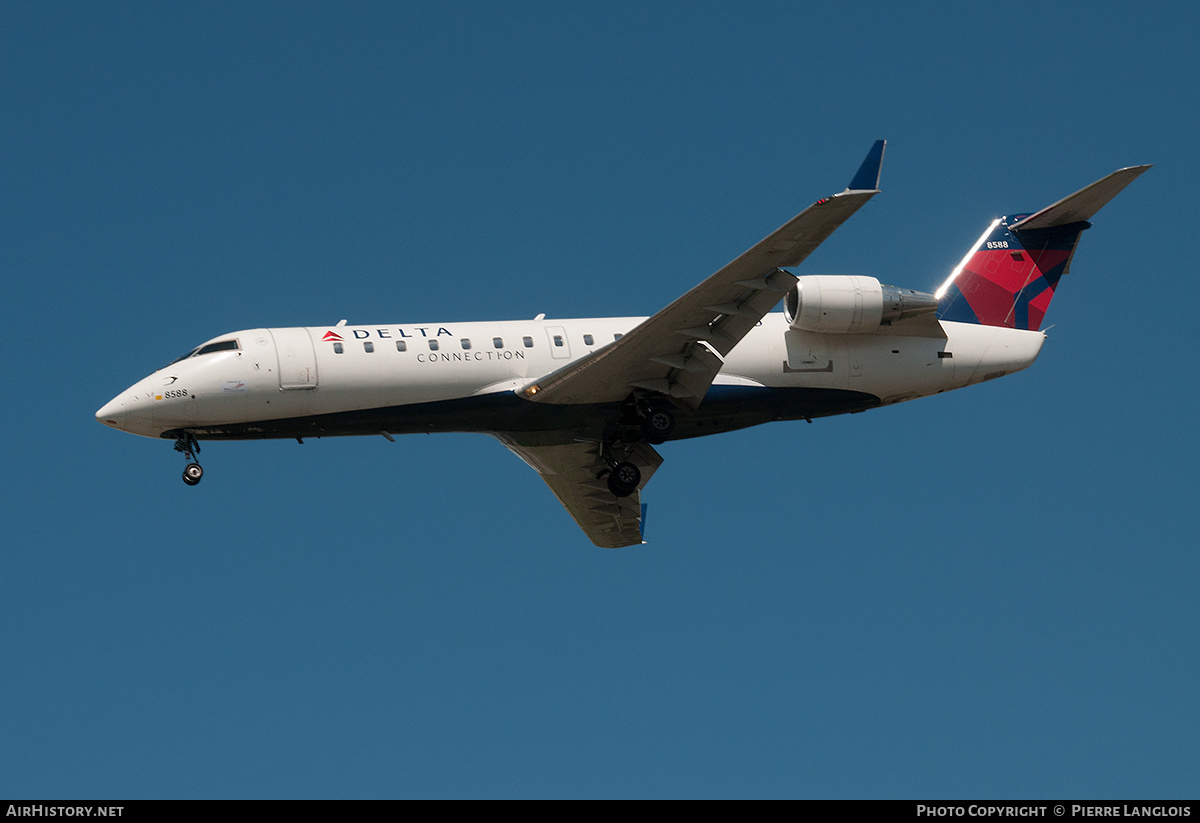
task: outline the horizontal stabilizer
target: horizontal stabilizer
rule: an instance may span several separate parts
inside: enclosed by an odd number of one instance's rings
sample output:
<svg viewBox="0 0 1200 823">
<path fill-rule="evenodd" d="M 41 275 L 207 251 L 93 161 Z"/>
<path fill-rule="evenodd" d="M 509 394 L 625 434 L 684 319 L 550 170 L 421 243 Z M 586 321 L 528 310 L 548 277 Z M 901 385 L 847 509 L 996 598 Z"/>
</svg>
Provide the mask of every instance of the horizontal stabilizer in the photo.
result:
<svg viewBox="0 0 1200 823">
<path fill-rule="evenodd" d="M 1048 228 L 1087 221 L 1131 182 L 1151 167 L 1149 164 L 1121 169 L 1040 211 L 1009 226 L 1010 230 L 1018 231 Z"/>
</svg>

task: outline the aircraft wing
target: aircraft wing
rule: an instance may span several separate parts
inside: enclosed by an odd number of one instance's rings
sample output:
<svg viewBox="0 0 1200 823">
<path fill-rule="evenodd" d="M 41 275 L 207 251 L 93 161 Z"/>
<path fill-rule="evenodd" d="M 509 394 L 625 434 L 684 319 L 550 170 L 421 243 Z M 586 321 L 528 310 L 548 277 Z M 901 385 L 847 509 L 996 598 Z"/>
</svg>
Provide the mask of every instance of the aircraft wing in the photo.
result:
<svg viewBox="0 0 1200 823">
<path fill-rule="evenodd" d="M 780 300 L 797 278 L 781 267 L 796 266 L 876 193 L 885 143 L 877 140 L 846 190 L 816 202 L 720 270 L 612 344 L 543 377 L 517 393 L 533 401 L 560 404 L 579 404 L 623 401 L 633 390 L 640 389 L 670 397 L 683 411 L 695 412 L 729 352 Z"/>
<path fill-rule="evenodd" d="M 619 499 L 610 492 L 605 481 L 597 476 L 605 466 L 600 459 L 598 443 L 572 442 L 564 444 L 538 445 L 522 444 L 508 435 L 497 435 L 501 442 L 535 469 L 594 544 L 604 548 L 618 548 L 642 543 L 642 509 L 639 491 Z M 626 459 L 640 467 L 643 488 L 663 459 L 652 447 L 644 443 L 638 443 L 631 448 Z"/>
</svg>

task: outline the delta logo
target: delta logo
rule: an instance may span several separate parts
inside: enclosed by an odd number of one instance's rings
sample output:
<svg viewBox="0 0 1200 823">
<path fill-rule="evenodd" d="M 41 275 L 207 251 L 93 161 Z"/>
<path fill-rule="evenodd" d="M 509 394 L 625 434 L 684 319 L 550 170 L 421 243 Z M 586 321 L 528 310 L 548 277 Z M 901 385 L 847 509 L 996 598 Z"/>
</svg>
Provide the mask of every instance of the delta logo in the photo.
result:
<svg viewBox="0 0 1200 823">
<path fill-rule="evenodd" d="M 411 327 L 412 333 L 400 327 L 371 329 L 355 328 L 349 330 L 354 340 L 363 340 L 373 337 L 380 339 L 392 339 L 396 338 L 413 339 L 417 337 L 426 338 L 446 336 L 453 336 L 452 332 L 447 328 L 439 326 L 434 333 L 430 333 L 434 327 L 430 326 Z M 348 339 L 333 330 L 328 330 L 321 339 L 322 342 L 343 342 Z"/>
</svg>

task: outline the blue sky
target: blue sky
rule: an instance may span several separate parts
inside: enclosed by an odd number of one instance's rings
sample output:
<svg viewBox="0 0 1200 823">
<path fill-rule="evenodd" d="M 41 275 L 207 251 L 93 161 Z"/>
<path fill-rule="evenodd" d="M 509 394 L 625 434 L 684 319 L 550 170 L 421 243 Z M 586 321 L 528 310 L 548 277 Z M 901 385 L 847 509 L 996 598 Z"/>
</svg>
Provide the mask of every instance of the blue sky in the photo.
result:
<svg viewBox="0 0 1200 823">
<path fill-rule="evenodd" d="M 1196 349 L 1200 342 L 1194 234 L 1197 12 L 1192 4 L 765 4 L 9 3 L 0 6 L 0 243 L 7 331 L 0 635 L 0 797 L 741 796 L 858 797 L 1197 797 L 1200 754 Z M 532 471 L 493 440 L 475 435 L 208 444 L 203 484 L 187 489 L 170 445 L 106 430 L 92 416 L 114 394 L 187 349 L 225 331 L 255 327 L 652 314 L 808 204 L 845 186 L 873 139 L 888 138 L 880 194 L 815 253 L 800 271 L 867 274 L 897 285 L 932 291 L 995 215 L 1040 208 L 1124 165 L 1157 164 L 1097 216 L 1049 313 L 1050 337 L 1036 366 L 1006 379 L 862 415 L 764 427 L 661 447 L 666 460 L 649 487 L 648 545 L 614 552 L 594 549 Z"/>
</svg>

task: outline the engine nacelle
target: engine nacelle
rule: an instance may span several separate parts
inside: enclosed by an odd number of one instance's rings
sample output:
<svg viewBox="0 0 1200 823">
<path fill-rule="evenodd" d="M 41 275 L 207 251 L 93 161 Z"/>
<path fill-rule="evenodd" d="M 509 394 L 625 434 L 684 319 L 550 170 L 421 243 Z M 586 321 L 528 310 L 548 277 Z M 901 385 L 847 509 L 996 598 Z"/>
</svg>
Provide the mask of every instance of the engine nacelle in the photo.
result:
<svg viewBox="0 0 1200 823">
<path fill-rule="evenodd" d="M 853 333 L 870 332 L 881 326 L 902 319 L 936 311 L 938 301 L 934 295 L 880 284 L 876 278 L 865 276 L 808 275 L 800 277 L 784 299 L 785 316 L 793 329 L 824 333 Z"/>
</svg>

